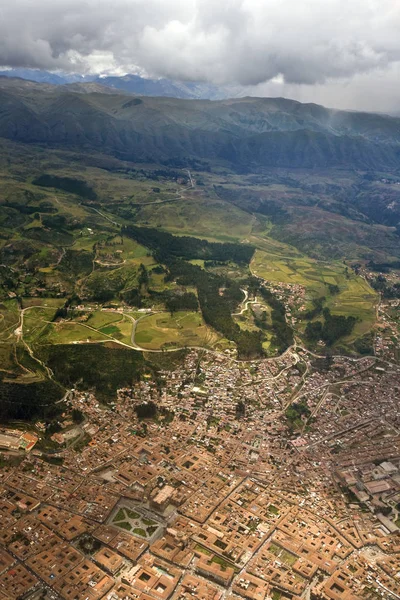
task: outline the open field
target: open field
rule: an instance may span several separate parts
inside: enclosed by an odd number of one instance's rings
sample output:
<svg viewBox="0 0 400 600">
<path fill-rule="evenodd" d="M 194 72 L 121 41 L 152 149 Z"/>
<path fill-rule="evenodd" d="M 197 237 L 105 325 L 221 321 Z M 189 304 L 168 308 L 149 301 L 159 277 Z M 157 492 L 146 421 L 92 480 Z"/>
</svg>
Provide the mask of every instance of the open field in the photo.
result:
<svg viewBox="0 0 400 600">
<path fill-rule="evenodd" d="M 154 227 L 160 227 L 174 234 L 181 235 L 192 235 L 210 240 L 223 241 L 230 241 L 243 239 L 250 235 L 255 219 L 252 215 L 245 213 L 236 207 L 228 204 L 215 197 L 210 193 L 211 197 L 204 193 L 200 196 L 189 192 L 186 197 L 176 202 L 144 207 L 137 212 L 135 219 L 138 223 L 142 223 Z"/>
<path fill-rule="evenodd" d="M 5 300 L 0 303 L 0 340 L 3 341 L 7 340 L 11 335 L 12 337 L 13 331 L 17 328 L 19 321 L 19 316 L 18 305 L 16 300 Z"/>
<path fill-rule="evenodd" d="M 108 340 L 107 336 L 82 324 L 67 321 L 67 322 L 52 323 L 47 325 L 36 339 L 30 341 L 41 344 L 57 344 L 86 343 Z"/>
<path fill-rule="evenodd" d="M 54 315 L 54 309 L 37 306 L 24 311 L 23 336 L 27 344 L 35 343 L 40 340 L 44 339 L 48 340 L 48 335 L 54 326 L 51 322 Z"/>
<path fill-rule="evenodd" d="M 148 266 L 155 264 L 155 262 L 147 248 L 139 244 L 132 239 L 124 236 L 117 235 L 98 246 L 96 259 L 99 263 L 112 264 L 111 260 L 115 261 L 115 265 L 126 263 L 139 266 L 140 262 Z"/>
<path fill-rule="evenodd" d="M 189 346 L 198 346 L 213 347 L 219 339 L 218 335 L 204 323 L 200 313 L 186 312 L 176 312 L 172 317 L 169 313 L 157 313 L 141 319 L 138 323 L 135 338 L 135 342 L 140 346 L 147 349 L 177 348 Z"/>
<path fill-rule="evenodd" d="M 73 319 L 64 321 L 51 322 L 54 315 L 54 309 L 42 307 L 34 307 L 24 312 L 24 340 L 29 344 L 57 344 L 90 343 L 98 341 L 118 341 L 130 346 L 133 324 L 132 318 L 118 313 L 98 310 L 90 313 L 77 313 Z"/>
<path fill-rule="evenodd" d="M 86 322 L 88 326 L 97 329 L 100 333 L 122 342 L 128 345 L 131 345 L 131 341 L 133 325 L 133 319 L 128 316 L 113 312 L 97 311 L 91 314 Z"/>
<path fill-rule="evenodd" d="M 90 314 L 88 318 L 86 323 L 93 328 L 101 330 L 101 329 L 110 325 L 121 321 L 122 317 L 120 314 L 113 312 L 97 311 Z"/>
</svg>

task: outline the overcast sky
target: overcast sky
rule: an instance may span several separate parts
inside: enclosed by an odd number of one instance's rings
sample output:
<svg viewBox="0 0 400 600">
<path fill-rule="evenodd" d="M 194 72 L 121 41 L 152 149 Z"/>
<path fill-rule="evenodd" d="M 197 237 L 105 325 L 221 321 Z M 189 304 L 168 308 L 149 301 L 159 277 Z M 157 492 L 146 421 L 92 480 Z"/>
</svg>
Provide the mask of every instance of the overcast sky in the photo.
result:
<svg viewBox="0 0 400 600">
<path fill-rule="evenodd" d="M 29 67 L 87 73 L 113 72 L 118 73 L 135 72 L 157 77 L 248 86 L 251 93 L 262 95 L 283 95 L 306 101 L 320 102 L 332 106 L 373 110 L 400 110 L 400 0 L 0 0 L 0 64 L 12 67 Z"/>
</svg>

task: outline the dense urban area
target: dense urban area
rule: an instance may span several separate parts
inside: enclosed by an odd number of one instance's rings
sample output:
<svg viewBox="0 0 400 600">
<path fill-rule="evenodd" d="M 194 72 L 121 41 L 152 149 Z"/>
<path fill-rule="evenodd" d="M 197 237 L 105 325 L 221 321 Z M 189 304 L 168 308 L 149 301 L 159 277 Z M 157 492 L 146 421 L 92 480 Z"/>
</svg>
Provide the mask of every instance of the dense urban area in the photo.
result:
<svg viewBox="0 0 400 600">
<path fill-rule="evenodd" d="M 280 357 L 239 362 L 232 351 L 186 350 L 178 367 L 158 370 L 158 377 L 144 376 L 134 387 L 119 389 L 114 403 L 104 406 L 92 393 L 69 389 L 62 401 L 62 415 L 52 431 L 40 420 L 28 427 L 2 427 L 0 442 L 3 451 L 0 475 L 1 501 L 0 598 L 91 600 L 194 598 L 217 600 L 224 598 L 326 600 L 400 598 L 400 422 L 399 418 L 400 370 L 397 359 L 399 340 L 396 318 L 398 298 L 380 301 L 373 355 L 359 358 L 312 352 L 295 341 Z M 281 291 L 289 314 L 301 286 Z"/>
</svg>

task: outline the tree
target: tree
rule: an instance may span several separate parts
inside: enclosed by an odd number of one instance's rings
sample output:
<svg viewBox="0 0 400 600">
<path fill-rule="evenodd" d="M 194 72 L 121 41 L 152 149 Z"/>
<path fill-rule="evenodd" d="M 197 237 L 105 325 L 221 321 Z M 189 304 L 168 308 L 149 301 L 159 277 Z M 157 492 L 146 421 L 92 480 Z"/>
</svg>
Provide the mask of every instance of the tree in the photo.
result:
<svg viewBox="0 0 400 600">
<path fill-rule="evenodd" d="M 322 335 L 322 331 L 323 327 L 321 322 L 319 321 L 315 321 L 317 322 L 311 322 L 307 324 L 305 331 L 305 336 L 308 340 L 313 341 L 317 341 L 321 339 Z"/>
<path fill-rule="evenodd" d="M 337 285 L 333 284 L 328 284 L 328 288 L 331 295 L 337 295 L 339 293 L 340 289 Z"/>
<path fill-rule="evenodd" d="M 237 418 L 244 417 L 245 415 L 246 410 L 245 403 L 241 400 L 237 402 L 236 407 L 236 414 Z"/>
<path fill-rule="evenodd" d="M 84 420 L 84 414 L 79 409 L 75 409 L 75 407 L 72 411 L 72 421 L 73 419 L 74 423 L 79 424 L 83 422 Z"/>
<path fill-rule="evenodd" d="M 150 402 L 144 402 L 141 404 L 136 406 L 135 409 L 136 414 L 139 419 L 149 419 L 154 418 L 157 414 L 157 405 L 152 401 L 148 401 Z"/>
<path fill-rule="evenodd" d="M 142 262 L 139 267 L 139 270 L 138 279 L 139 288 L 140 290 L 143 286 L 145 290 L 148 290 L 149 281 L 149 277 L 148 272 L 144 264 Z"/>
<path fill-rule="evenodd" d="M 180 310 L 198 311 L 198 303 L 196 295 L 192 292 L 187 293 L 179 294 L 173 294 L 168 296 L 165 302 L 166 307 L 171 314 Z"/>
</svg>

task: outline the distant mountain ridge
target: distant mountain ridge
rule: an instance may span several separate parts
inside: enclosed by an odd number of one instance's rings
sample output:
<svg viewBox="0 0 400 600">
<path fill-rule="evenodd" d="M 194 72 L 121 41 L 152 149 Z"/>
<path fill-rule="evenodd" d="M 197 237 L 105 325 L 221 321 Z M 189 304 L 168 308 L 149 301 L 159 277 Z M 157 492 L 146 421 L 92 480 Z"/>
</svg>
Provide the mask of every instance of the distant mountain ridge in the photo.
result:
<svg viewBox="0 0 400 600">
<path fill-rule="evenodd" d="M 42 83 L 46 83 L 54 85 L 63 85 L 77 83 L 97 83 L 110 88 L 140 95 L 149 96 L 174 97 L 184 99 L 220 99 L 242 95 L 241 89 L 233 86 L 227 87 L 220 87 L 210 84 L 195 82 L 178 82 L 163 78 L 159 79 L 146 78 L 133 74 L 129 74 L 121 76 L 103 76 L 89 75 L 83 76 L 76 74 L 58 73 L 34 69 L 17 68 L 0 71 L 0 77 L 17 78 Z"/>
<path fill-rule="evenodd" d="M 47 71 L 35 69 L 23 68 L 16 68 L 12 69 L 0 70 L 0 76 L 3 77 L 14 78 L 18 78 L 26 80 L 33 81 L 40 83 L 48 83 L 56 85 L 61 85 L 72 82 L 72 80 L 68 79 L 66 75 L 60 75 Z M 75 78 L 72 79 L 75 81 Z"/>
<path fill-rule="evenodd" d="M 56 85 L 1 77 L 0 82 L 0 136 L 20 142 L 45 144 L 67 148 L 91 149 L 129 160 L 143 160 L 162 161 L 176 159 L 224 160 L 236 166 L 248 168 L 260 166 L 320 168 L 337 167 L 364 169 L 400 168 L 400 119 L 383 115 L 332 110 L 315 104 L 306 104 L 281 98 L 242 98 L 213 101 L 127 95 L 123 90 L 101 86 L 97 81 Z"/>
</svg>

